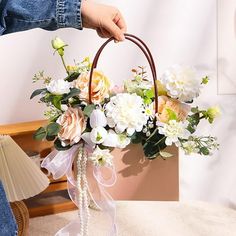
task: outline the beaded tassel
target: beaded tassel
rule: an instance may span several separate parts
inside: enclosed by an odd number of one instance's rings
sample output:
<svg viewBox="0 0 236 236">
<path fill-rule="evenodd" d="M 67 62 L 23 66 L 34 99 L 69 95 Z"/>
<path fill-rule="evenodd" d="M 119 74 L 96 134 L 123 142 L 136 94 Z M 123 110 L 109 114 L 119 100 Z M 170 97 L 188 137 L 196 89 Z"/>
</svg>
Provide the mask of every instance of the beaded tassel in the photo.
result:
<svg viewBox="0 0 236 236">
<path fill-rule="evenodd" d="M 87 162 L 88 159 L 87 152 L 82 146 L 79 150 L 77 162 L 77 171 L 78 169 L 77 178 L 77 185 L 79 193 L 79 208 L 80 228 L 80 236 L 88 236 L 88 230 L 90 214 L 89 209 L 89 205 L 88 186 L 87 178 L 86 174 Z"/>
</svg>

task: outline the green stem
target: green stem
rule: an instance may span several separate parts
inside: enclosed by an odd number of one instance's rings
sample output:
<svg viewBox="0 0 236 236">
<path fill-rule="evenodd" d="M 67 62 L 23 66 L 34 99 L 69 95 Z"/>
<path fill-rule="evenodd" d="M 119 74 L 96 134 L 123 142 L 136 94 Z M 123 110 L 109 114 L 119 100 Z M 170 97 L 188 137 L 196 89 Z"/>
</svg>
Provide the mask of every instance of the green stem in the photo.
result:
<svg viewBox="0 0 236 236">
<path fill-rule="evenodd" d="M 68 75 L 69 75 L 69 71 L 67 69 L 64 58 L 63 56 L 60 56 L 64 67 Z"/>
</svg>

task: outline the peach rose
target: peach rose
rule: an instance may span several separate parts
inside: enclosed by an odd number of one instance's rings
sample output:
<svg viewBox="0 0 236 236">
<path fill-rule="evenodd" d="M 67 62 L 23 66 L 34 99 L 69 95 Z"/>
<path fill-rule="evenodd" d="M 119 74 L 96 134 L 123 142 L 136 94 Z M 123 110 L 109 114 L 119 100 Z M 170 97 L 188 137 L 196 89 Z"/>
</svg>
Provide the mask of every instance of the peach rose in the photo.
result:
<svg viewBox="0 0 236 236">
<path fill-rule="evenodd" d="M 72 144 L 77 143 L 80 141 L 82 132 L 85 130 L 86 126 L 85 118 L 83 113 L 81 109 L 69 107 L 65 112 L 65 113 L 60 116 L 57 121 L 57 123 L 61 125 L 61 129 L 58 135 L 58 136 L 67 146 L 67 144 L 74 145 Z"/>
<path fill-rule="evenodd" d="M 158 99 L 158 119 L 162 122 L 167 123 L 169 120 L 169 115 L 167 109 L 169 109 L 176 113 L 177 117 L 180 121 L 184 121 L 190 111 L 191 107 L 188 105 L 184 103 L 182 103 L 177 100 L 170 98 L 166 96 L 159 96 Z"/>
<path fill-rule="evenodd" d="M 94 70 L 93 74 L 92 85 L 92 102 L 96 104 L 101 103 L 105 98 L 109 97 L 110 83 L 110 82 L 106 76 L 101 72 L 97 70 Z M 89 73 L 82 73 L 74 83 L 74 86 L 79 89 L 81 90 L 81 92 L 79 96 L 82 100 L 88 100 L 88 89 L 89 77 Z"/>
</svg>

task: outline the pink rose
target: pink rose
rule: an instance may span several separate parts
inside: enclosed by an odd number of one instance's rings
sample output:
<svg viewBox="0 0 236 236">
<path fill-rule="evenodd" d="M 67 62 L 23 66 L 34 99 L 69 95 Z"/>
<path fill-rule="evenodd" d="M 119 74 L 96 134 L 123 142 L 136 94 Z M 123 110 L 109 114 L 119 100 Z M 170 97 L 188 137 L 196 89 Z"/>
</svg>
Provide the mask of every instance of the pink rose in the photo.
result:
<svg viewBox="0 0 236 236">
<path fill-rule="evenodd" d="M 61 129 L 58 135 L 59 139 L 65 143 L 67 146 L 67 144 L 74 145 L 72 144 L 77 143 L 80 141 L 82 132 L 85 130 L 86 126 L 85 118 L 83 113 L 81 109 L 77 108 L 73 108 L 71 107 L 67 109 L 64 114 L 63 114 L 58 118 L 57 123 L 61 125 Z"/>
</svg>

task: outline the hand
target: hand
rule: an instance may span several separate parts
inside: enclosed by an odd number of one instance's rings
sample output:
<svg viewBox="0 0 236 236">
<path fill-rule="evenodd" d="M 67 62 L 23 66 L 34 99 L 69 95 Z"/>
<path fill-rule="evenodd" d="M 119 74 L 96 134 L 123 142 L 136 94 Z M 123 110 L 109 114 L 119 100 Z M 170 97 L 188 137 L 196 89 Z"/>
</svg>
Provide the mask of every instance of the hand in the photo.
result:
<svg viewBox="0 0 236 236">
<path fill-rule="evenodd" d="M 90 28 L 96 30 L 99 36 L 105 38 L 113 37 L 118 41 L 122 41 L 125 39 L 124 34 L 127 30 L 125 21 L 123 17 L 118 9 L 114 7 L 96 3 L 91 1 L 86 0 L 82 0 L 82 3 L 81 10 L 83 27 L 88 28 Z"/>
</svg>

